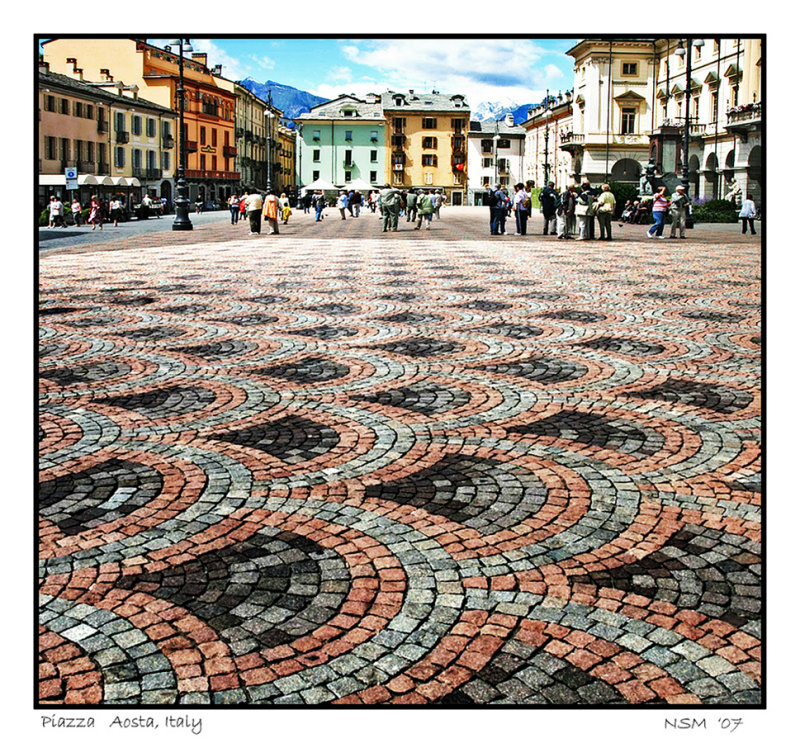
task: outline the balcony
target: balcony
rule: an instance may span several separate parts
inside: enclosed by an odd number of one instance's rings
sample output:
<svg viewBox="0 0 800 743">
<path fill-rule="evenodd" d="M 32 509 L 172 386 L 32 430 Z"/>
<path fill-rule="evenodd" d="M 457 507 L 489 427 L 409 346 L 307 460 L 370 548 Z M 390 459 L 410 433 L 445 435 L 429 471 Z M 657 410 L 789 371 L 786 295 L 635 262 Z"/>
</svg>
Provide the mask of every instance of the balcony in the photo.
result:
<svg viewBox="0 0 800 743">
<path fill-rule="evenodd" d="M 240 173 L 231 171 L 196 170 L 186 170 L 186 178 L 207 179 L 230 180 L 240 180 Z"/>
<path fill-rule="evenodd" d="M 96 175 L 110 175 L 110 168 L 109 164 L 104 162 L 99 162 L 96 167 Z"/>
<path fill-rule="evenodd" d="M 406 139 L 405 135 L 400 134 L 396 134 L 391 136 L 391 145 L 394 147 L 405 147 Z"/>
<path fill-rule="evenodd" d="M 585 139 L 585 135 L 575 133 L 570 131 L 565 133 L 560 139 L 559 145 L 561 149 L 572 153 L 573 155 L 583 150 Z"/>
<path fill-rule="evenodd" d="M 343 167 L 346 168 L 351 168 L 355 167 L 355 163 L 352 160 L 344 159 L 343 163 Z"/>
<path fill-rule="evenodd" d="M 147 168 L 146 175 L 147 179 L 154 180 L 161 179 L 163 174 L 162 169 L 154 168 Z"/>
<path fill-rule="evenodd" d="M 94 174 L 95 163 L 91 161 L 82 160 L 78 160 L 76 166 L 80 173 Z"/>
<path fill-rule="evenodd" d="M 116 142 L 119 144 L 127 144 L 130 140 L 130 133 L 126 131 L 116 130 Z"/>
<path fill-rule="evenodd" d="M 97 124 L 97 133 L 108 133 L 108 122 L 104 119 L 98 119 Z"/>
<path fill-rule="evenodd" d="M 223 157 L 235 157 L 237 150 L 235 146 L 223 145 Z"/>
<path fill-rule="evenodd" d="M 244 134 L 244 129 L 241 127 L 235 127 L 235 138 L 242 138 Z"/>
<path fill-rule="evenodd" d="M 190 140 L 186 139 L 184 144 L 186 152 L 197 152 L 198 148 L 198 144 L 196 140 Z"/>
<path fill-rule="evenodd" d="M 170 135 L 165 135 L 163 138 L 162 147 L 165 149 L 172 149 L 175 143 L 174 138 Z"/>
<path fill-rule="evenodd" d="M 761 129 L 762 107 L 761 101 L 754 103 L 738 106 L 728 110 L 727 115 L 727 122 L 724 127 L 728 132 L 737 134 L 741 136 L 743 141 L 747 141 L 748 134 Z"/>
<path fill-rule="evenodd" d="M 251 141 L 253 140 L 255 135 L 254 134 L 251 130 L 246 130 L 244 133 L 244 137 L 245 141 Z"/>
<path fill-rule="evenodd" d="M 136 178 L 145 178 L 145 169 L 140 166 L 132 166 L 132 176 Z"/>
</svg>

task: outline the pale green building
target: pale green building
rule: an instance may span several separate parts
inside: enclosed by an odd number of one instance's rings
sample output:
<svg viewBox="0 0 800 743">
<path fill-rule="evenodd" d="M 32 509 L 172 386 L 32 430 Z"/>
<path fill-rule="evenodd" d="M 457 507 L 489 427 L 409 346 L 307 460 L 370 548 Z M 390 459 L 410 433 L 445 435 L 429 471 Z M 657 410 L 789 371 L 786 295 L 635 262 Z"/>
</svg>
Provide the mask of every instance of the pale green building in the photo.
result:
<svg viewBox="0 0 800 743">
<path fill-rule="evenodd" d="M 297 149 L 298 189 L 320 179 L 327 181 L 338 187 L 347 188 L 350 183 L 364 181 L 377 189 L 387 181 L 386 169 L 385 122 L 379 95 L 368 95 L 365 101 L 351 95 L 341 95 L 337 99 L 318 105 L 295 119 L 298 131 Z"/>
</svg>

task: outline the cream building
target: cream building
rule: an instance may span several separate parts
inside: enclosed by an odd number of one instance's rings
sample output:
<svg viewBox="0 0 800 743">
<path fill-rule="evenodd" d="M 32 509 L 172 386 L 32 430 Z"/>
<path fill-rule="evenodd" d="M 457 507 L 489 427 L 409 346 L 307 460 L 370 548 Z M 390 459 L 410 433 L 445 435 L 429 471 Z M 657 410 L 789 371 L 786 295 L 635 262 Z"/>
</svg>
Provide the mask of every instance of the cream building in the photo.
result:
<svg viewBox="0 0 800 743">
<path fill-rule="evenodd" d="M 501 121 L 471 121 L 467 139 L 467 170 L 469 178 L 468 205 L 481 205 L 486 186 L 494 186 L 499 185 L 513 189 L 513 185 L 524 180 L 523 154 L 525 147 L 525 131 L 522 126 L 514 125 L 513 114 L 509 114 Z"/>
<path fill-rule="evenodd" d="M 566 93 L 550 96 L 549 105 L 539 104 L 530 109 L 528 119 L 521 125 L 525 132 L 525 150 L 523 168 L 525 183 L 532 181 L 537 188 L 543 187 L 547 181 L 553 181 L 558 189 L 575 181 L 574 162 L 569 150 L 569 144 L 572 132 L 572 91 Z"/>
</svg>

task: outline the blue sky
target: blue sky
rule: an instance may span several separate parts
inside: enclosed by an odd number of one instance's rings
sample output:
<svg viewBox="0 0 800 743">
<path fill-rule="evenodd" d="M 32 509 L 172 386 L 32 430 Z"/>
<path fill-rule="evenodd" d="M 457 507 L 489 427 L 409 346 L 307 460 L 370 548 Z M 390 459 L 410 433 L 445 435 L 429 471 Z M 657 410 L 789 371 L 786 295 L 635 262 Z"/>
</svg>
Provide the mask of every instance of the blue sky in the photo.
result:
<svg viewBox="0 0 800 743">
<path fill-rule="evenodd" d="M 546 87 L 552 91 L 571 89 L 573 80 L 572 59 L 563 53 L 576 43 L 576 39 L 320 39 L 193 39 L 195 50 L 209 53 L 209 65 L 223 64 L 223 76 L 233 79 L 251 77 L 262 82 L 269 79 L 296 87 L 329 98 L 345 93 L 381 92 L 387 89 L 428 91 L 434 88 L 443 92 L 462 92 L 473 106 L 485 101 L 522 104 L 542 100 Z M 163 45 L 164 39 L 150 39 L 151 43 Z"/>
</svg>

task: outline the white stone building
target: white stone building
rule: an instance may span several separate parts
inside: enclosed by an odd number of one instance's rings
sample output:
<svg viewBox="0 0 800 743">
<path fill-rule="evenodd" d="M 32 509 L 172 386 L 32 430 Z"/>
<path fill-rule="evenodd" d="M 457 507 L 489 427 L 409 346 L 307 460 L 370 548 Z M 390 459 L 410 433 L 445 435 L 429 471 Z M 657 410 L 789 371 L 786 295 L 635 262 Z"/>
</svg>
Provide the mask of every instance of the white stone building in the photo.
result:
<svg viewBox="0 0 800 743">
<path fill-rule="evenodd" d="M 467 204 L 472 205 L 481 205 L 486 186 L 503 185 L 512 189 L 514 184 L 525 181 L 523 163 L 525 140 L 525 131 L 522 126 L 514 125 L 513 114 L 508 113 L 503 121 L 470 121 L 470 128 L 467 137 L 467 161 L 468 187 Z"/>
</svg>

